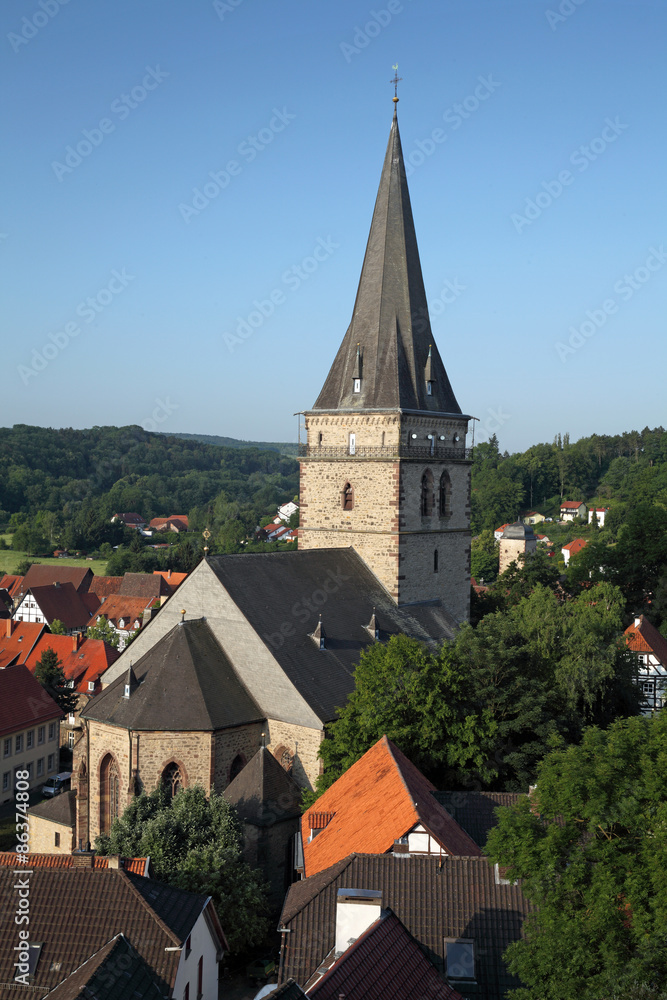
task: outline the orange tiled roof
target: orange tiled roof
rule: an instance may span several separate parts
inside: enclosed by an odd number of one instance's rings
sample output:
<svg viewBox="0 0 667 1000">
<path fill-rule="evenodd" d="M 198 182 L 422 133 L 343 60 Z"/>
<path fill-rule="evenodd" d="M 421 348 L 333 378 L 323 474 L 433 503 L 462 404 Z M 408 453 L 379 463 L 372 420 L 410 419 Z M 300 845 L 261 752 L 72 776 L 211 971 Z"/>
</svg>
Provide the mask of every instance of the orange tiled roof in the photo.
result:
<svg viewBox="0 0 667 1000">
<path fill-rule="evenodd" d="M 323 794 L 303 816 L 302 823 L 305 875 L 310 876 L 334 864 L 354 852 L 362 853 L 383 854 L 391 850 L 396 840 L 421 823 L 442 848 L 443 853 L 461 856 L 481 856 L 480 849 L 431 794 L 436 789 L 387 737 L 383 737 Z M 321 829 L 319 833 L 308 843 L 311 829 Z"/>
<path fill-rule="evenodd" d="M 148 599 L 139 597 L 128 597 L 121 595 L 111 595 L 104 600 L 97 610 L 95 620 L 101 616 L 118 628 L 118 622 L 123 618 L 126 629 L 134 630 L 134 621 L 138 619 L 141 624 L 141 615 L 152 602 L 153 598 Z"/>
<path fill-rule="evenodd" d="M 561 510 L 567 509 L 574 510 L 584 505 L 583 501 L 563 501 L 560 506 Z"/>
<path fill-rule="evenodd" d="M 5 574 L 0 580 L 0 589 L 6 589 L 12 599 L 20 592 L 23 581 L 23 576 Z"/>
<path fill-rule="evenodd" d="M 46 628 L 45 624 L 8 621 L 0 622 L 0 668 L 4 668 L 15 662 L 22 662 L 32 649 Z"/>
<path fill-rule="evenodd" d="M 177 572 L 169 570 L 170 571 L 153 571 L 153 574 L 162 576 L 171 589 L 174 590 L 185 580 L 188 574 L 187 573 Z"/>
<path fill-rule="evenodd" d="M 99 598 L 106 597 L 112 594 L 118 594 L 123 581 L 123 577 L 94 576 L 88 589 L 88 593 L 97 595 Z"/>
<path fill-rule="evenodd" d="M 76 855 L 68 854 L 46 854 L 34 853 L 25 855 L 27 868 L 72 869 L 75 865 Z M 148 858 L 121 858 L 121 865 L 125 870 L 141 876 L 147 875 L 147 868 Z M 11 852 L 0 852 L 0 867 L 16 867 L 16 853 Z M 101 857 L 95 856 L 93 866 L 97 870 L 108 869 L 108 857 Z"/>
<path fill-rule="evenodd" d="M 667 641 L 657 629 L 643 615 L 639 617 L 639 624 L 632 623 L 625 631 L 629 648 L 634 652 L 640 653 L 653 653 L 663 666 L 667 666 Z"/>
<path fill-rule="evenodd" d="M 48 648 L 54 649 L 61 661 L 66 681 L 74 681 L 74 689 L 83 693 L 89 693 L 89 681 L 97 684 L 101 676 L 120 655 L 116 650 L 99 639 L 83 638 L 76 647 L 77 638 L 70 636 L 44 634 L 38 641 L 25 659 L 19 661 L 24 663 L 33 674 L 42 653 Z"/>
<path fill-rule="evenodd" d="M 562 545 L 563 550 L 569 551 L 571 556 L 579 552 L 587 545 L 587 541 L 582 538 L 577 538 L 572 541 L 563 546 Z"/>
</svg>

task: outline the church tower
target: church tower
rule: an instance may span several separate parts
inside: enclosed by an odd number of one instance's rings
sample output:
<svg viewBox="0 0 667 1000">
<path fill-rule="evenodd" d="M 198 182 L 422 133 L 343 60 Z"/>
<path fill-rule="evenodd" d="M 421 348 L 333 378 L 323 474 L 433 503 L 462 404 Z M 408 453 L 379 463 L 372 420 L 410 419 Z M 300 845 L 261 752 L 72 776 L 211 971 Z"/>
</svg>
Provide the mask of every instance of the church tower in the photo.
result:
<svg viewBox="0 0 667 1000">
<path fill-rule="evenodd" d="M 354 547 L 399 605 L 438 601 L 458 622 L 468 619 L 470 584 L 470 459 L 465 444 L 469 416 L 462 414 L 432 335 L 402 153 L 395 103 L 394 115 L 351 322 L 317 401 L 305 415 L 308 444 L 301 446 L 301 472 L 299 549 Z"/>
</svg>

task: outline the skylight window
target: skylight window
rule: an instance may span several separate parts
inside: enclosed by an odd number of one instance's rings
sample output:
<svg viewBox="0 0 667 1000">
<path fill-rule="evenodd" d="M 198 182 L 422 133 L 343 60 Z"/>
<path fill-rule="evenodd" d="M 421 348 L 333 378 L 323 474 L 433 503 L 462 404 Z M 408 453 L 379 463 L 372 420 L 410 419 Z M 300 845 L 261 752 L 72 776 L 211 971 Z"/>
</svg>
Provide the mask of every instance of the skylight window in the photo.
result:
<svg viewBox="0 0 667 1000">
<path fill-rule="evenodd" d="M 445 939 L 446 965 L 446 974 L 448 979 L 459 980 L 474 980 L 475 976 L 474 941 L 465 939 Z"/>
</svg>

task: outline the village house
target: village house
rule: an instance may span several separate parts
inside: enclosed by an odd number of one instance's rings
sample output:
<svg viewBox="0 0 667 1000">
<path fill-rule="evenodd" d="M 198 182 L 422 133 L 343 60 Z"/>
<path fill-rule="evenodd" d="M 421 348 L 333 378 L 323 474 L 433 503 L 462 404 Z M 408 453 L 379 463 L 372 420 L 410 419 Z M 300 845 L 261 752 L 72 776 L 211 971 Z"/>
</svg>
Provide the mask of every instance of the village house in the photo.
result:
<svg viewBox="0 0 667 1000">
<path fill-rule="evenodd" d="M 566 566 L 568 565 L 570 558 L 580 552 L 587 545 L 587 541 L 582 538 L 577 538 L 561 547 L 561 553 Z"/>
<path fill-rule="evenodd" d="M 149 528 L 159 532 L 166 531 L 171 531 L 176 533 L 187 532 L 189 529 L 188 515 L 171 515 L 168 517 L 157 517 L 152 519 L 149 523 Z"/>
<path fill-rule="evenodd" d="M 562 521 L 566 521 L 573 522 L 580 518 L 585 519 L 587 514 L 587 507 L 585 503 L 578 501 L 562 501 L 560 508 L 560 517 Z"/>
<path fill-rule="evenodd" d="M 56 621 L 60 621 L 68 633 L 87 628 L 91 623 L 94 610 L 99 606 L 99 602 L 94 594 L 77 591 L 71 582 L 56 582 L 50 585 L 28 587 L 24 592 L 13 616 L 16 621 L 51 625 Z"/>
<path fill-rule="evenodd" d="M 139 530 L 145 528 L 146 522 L 144 518 L 139 514 L 135 512 L 128 513 L 117 513 L 112 516 L 111 523 L 119 522 L 126 527 Z"/>
<path fill-rule="evenodd" d="M 606 516 L 609 512 L 609 508 L 601 507 L 595 507 L 588 510 L 588 524 L 593 523 L 594 519 L 597 523 L 598 527 L 603 528 L 605 524 L 605 520 Z"/>
<path fill-rule="evenodd" d="M 11 801 L 14 794 L 17 771 L 27 772 L 27 780 L 30 790 L 37 788 L 59 770 L 59 726 L 63 713 L 56 703 L 23 664 L 16 664 L 0 670 L 0 748 L 2 767 L 2 804 Z"/>
<path fill-rule="evenodd" d="M 525 524 L 530 524 L 532 525 L 546 521 L 545 520 L 545 516 L 536 511 L 531 511 L 526 514 L 521 515 L 520 520 Z"/>
<path fill-rule="evenodd" d="M 638 679 L 644 702 L 643 710 L 647 714 L 662 709 L 667 701 L 667 641 L 644 615 L 638 615 L 625 631 L 626 640 L 629 648 L 636 654 L 639 668 Z"/>
</svg>

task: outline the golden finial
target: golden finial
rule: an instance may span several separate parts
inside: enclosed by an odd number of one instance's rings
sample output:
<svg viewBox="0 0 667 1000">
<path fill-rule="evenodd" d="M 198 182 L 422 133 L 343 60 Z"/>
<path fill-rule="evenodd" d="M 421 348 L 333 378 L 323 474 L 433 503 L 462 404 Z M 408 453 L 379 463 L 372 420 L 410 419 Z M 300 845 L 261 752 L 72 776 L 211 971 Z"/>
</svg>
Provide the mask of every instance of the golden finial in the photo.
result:
<svg viewBox="0 0 667 1000">
<path fill-rule="evenodd" d="M 403 79 L 398 76 L 398 63 L 392 66 L 395 72 L 393 79 L 390 82 L 394 84 L 395 90 L 395 94 L 392 100 L 393 100 L 394 104 L 398 103 L 399 99 L 397 95 L 397 87 L 398 83 Z"/>
<path fill-rule="evenodd" d="M 202 534 L 203 537 L 206 543 L 211 536 L 211 534 L 207 526 Z M 208 554 L 209 550 L 208 544 L 205 544 L 203 549 L 205 558 Z"/>
</svg>

